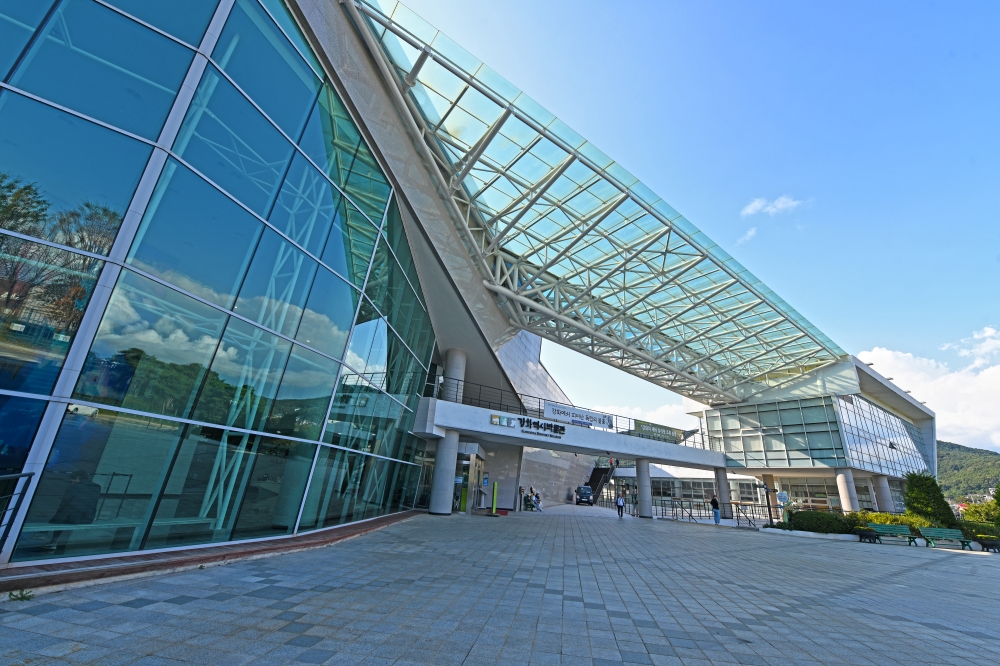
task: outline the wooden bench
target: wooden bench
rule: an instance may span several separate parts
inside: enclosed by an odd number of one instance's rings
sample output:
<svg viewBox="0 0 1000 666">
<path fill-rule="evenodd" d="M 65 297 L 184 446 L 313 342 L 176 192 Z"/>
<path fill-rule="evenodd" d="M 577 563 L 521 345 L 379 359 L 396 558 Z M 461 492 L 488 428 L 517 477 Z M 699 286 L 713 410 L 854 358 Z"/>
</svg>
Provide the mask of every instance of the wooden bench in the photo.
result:
<svg viewBox="0 0 1000 666">
<path fill-rule="evenodd" d="M 917 545 L 916 540 L 918 537 L 912 535 L 908 526 L 904 525 L 898 525 L 869 523 L 868 527 L 877 533 L 875 538 L 882 544 L 881 537 L 895 537 L 907 539 L 907 545 Z"/>
<path fill-rule="evenodd" d="M 971 551 L 971 543 L 972 539 L 966 539 L 961 531 L 957 529 L 935 528 L 919 528 L 919 532 L 926 540 L 926 545 L 930 547 L 936 547 L 936 541 L 959 541 L 963 550 L 967 548 Z"/>
</svg>

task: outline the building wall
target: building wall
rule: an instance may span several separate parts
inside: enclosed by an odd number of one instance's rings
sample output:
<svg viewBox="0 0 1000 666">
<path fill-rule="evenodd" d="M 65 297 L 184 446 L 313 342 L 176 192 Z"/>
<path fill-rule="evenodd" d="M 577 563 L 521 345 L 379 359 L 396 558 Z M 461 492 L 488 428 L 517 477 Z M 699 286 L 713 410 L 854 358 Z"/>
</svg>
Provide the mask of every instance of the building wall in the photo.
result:
<svg viewBox="0 0 1000 666">
<path fill-rule="evenodd" d="M 287 535 L 401 510 L 414 502 L 422 443 L 408 433 L 435 341 L 392 188 L 354 120 L 285 6 L 276 0 L 227 0 L 182 13 L 165 4 L 133 5 L 134 16 L 91 0 L 4 3 L 5 34 L 0 55 L 0 254 L 9 258 L 0 268 L 4 306 L 0 311 L 0 461 L 7 472 L 34 472 L 12 559 L 18 561 L 94 555 Z"/>
</svg>

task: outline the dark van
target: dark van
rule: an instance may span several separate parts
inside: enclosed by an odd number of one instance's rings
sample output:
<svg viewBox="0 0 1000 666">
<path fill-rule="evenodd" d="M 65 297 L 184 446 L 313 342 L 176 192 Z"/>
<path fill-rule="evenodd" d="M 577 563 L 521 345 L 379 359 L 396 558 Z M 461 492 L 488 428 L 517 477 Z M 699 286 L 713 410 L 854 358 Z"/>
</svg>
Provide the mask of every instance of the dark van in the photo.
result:
<svg viewBox="0 0 1000 666">
<path fill-rule="evenodd" d="M 592 489 L 588 486 L 581 486 L 576 488 L 576 504 L 586 503 L 592 507 L 594 504 L 594 497 Z"/>
</svg>

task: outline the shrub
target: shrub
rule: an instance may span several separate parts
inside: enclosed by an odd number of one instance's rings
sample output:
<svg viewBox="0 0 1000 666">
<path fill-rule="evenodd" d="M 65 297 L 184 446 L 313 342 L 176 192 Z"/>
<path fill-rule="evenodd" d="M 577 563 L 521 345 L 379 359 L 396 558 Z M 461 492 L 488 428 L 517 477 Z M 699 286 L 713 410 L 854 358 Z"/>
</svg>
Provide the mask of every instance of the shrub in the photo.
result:
<svg viewBox="0 0 1000 666">
<path fill-rule="evenodd" d="M 800 511 L 792 514 L 790 519 L 791 529 L 814 532 L 838 534 L 851 533 L 853 528 L 847 523 L 841 515 L 835 513 L 812 511 Z"/>
<path fill-rule="evenodd" d="M 1000 506 L 995 499 L 989 502 L 968 505 L 962 515 L 963 519 L 968 521 L 984 523 L 996 523 L 1000 518 Z"/>
<path fill-rule="evenodd" d="M 953 512 L 945 499 L 936 479 L 930 475 L 922 473 L 909 473 L 906 478 L 905 504 L 907 508 L 907 512 L 927 519 L 944 527 L 953 528 L 958 527 L 958 522 Z"/>
<path fill-rule="evenodd" d="M 937 524 L 924 517 L 908 512 L 902 514 L 874 513 L 866 513 L 866 523 L 888 524 L 895 525 L 905 525 L 910 527 L 913 534 L 918 534 L 917 529 L 921 527 L 931 527 Z"/>
<path fill-rule="evenodd" d="M 963 520 L 960 523 L 960 528 L 967 538 L 975 538 L 978 536 L 983 536 L 990 537 L 994 539 L 1000 538 L 1000 526 L 994 523 L 975 522 Z"/>
</svg>

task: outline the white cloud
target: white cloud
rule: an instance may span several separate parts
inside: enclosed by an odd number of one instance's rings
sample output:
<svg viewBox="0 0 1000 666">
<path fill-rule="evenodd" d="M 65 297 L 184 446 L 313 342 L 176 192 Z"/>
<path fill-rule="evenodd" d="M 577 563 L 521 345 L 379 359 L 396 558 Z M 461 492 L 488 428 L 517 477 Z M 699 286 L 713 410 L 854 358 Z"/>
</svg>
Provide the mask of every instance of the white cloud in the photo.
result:
<svg viewBox="0 0 1000 666">
<path fill-rule="evenodd" d="M 953 369 L 946 363 L 880 347 L 858 354 L 863 361 L 874 363 L 874 369 L 884 376 L 893 377 L 896 385 L 911 391 L 914 398 L 924 402 L 936 413 L 938 438 L 964 445 L 1000 450 L 1000 411 L 995 406 L 1000 393 L 1000 331 L 991 327 L 987 327 L 960 342 L 946 345 L 942 348 L 956 350 L 961 357 L 970 359 L 970 363 L 961 369 Z"/>
<path fill-rule="evenodd" d="M 749 241 L 755 237 L 757 231 L 757 227 L 751 227 L 742 237 L 737 240 L 737 245 L 741 245 Z"/>
<path fill-rule="evenodd" d="M 741 216 L 750 216 L 762 212 L 766 213 L 772 216 L 793 210 L 803 203 L 801 200 L 796 200 L 787 195 L 783 195 L 770 202 L 764 198 L 755 198 L 748 203 L 741 211 Z"/>
</svg>

